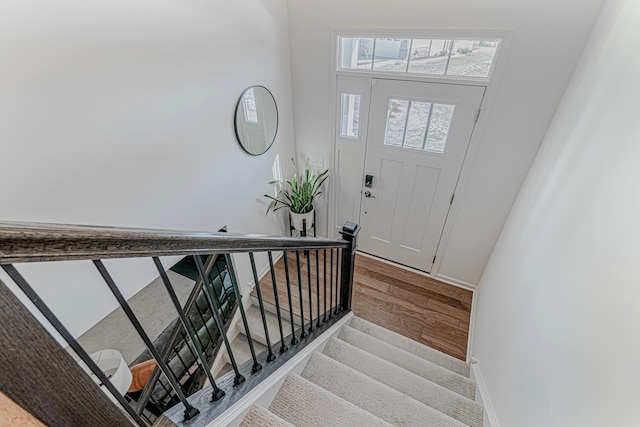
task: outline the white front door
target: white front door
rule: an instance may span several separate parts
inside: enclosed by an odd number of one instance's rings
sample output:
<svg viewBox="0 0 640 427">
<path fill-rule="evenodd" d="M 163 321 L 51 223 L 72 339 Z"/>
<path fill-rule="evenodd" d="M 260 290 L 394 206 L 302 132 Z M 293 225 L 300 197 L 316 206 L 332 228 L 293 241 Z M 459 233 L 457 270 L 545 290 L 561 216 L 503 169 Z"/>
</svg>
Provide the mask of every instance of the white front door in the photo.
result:
<svg viewBox="0 0 640 427">
<path fill-rule="evenodd" d="M 485 87 L 375 79 L 371 83 L 368 123 L 359 123 L 361 137 L 365 137 L 364 144 L 351 144 L 352 148 L 364 150 L 364 171 L 351 162 L 351 172 L 358 170 L 360 184 L 355 188 L 354 177 L 339 175 L 347 168 L 344 164 L 338 169 L 339 182 L 338 213 L 342 201 L 357 194 L 356 200 L 349 200 L 350 210 L 359 209 L 359 222 L 362 227 L 359 238 L 359 250 L 427 272 L 431 269 L 465 155 L 484 93 Z M 347 155 L 346 145 L 338 143 L 337 157 Z M 356 159 L 356 154 L 353 149 L 351 158 Z M 343 190 L 344 184 L 352 189 Z M 367 175 L 372 178 L 367 185 Z"/>
</svg>

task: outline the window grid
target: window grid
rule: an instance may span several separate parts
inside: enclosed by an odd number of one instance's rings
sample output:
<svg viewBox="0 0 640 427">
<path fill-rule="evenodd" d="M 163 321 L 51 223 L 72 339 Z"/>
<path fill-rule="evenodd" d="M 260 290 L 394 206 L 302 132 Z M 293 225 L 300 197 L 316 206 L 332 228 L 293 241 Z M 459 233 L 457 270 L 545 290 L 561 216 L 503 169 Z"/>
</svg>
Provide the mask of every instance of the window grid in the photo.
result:
<svg viewBox="0 0 640 427">
<path fill-rule="evenodd" d="M 425 131 L 424 136 L 422 147 L 423 150 L 427 150 L 426 145 L 430 126 L 433 113 L 434 103 L 431 103 L 429 111 L 429 114 Z"/>
<path fill-rule="evenodd" d="M 413 150 L 417 150 L 442 154 L 444 153 L 453 116 L 455 105 L 437 103 L 429 101 L 406 100 L 389 98 L 384 141 L 383 145 Z M 419 130 L 422 140 L 422 144 L 418 147 L 408 142 L 407 133 L 411 126 L 414 133 Z M 412 115 L 416 104 L 429 104 L 428 111 L 423 117 Z M 399 128 L 398 120 L 393 120 L 400 118 L 403 128 Z M 438 113 L 434 123 L 434 112 L 437 108 Z M 394 114 L 404 114 L 403 118 L 394 116 Z"/>
<path fill-rule="evenodd" d="M 415 39 L 410 39 L 409 48 L 407 56 L 406 66 L 405 69 L 405 73 L 408 73 L 409 71 L 409 67 L 411 54 L 413 45 L 413 40 Z"/>
<path fill-rule="evenodd" d="M 339 36 L 339 54 L 338 69 L 345 71 L 360 71 L 379 72 L 397 74 L 416 74 L 430 76 L 483 79 L 488 79 L 494 64 L 500 41 L 495 39 L 491 40 L 449 39 L 432 39 L 420 38 Z M 422 48 L 426 55 L 420 56 L 414 56 L 415 41 L 429 42 L 429 50 Z M 434 42 L 443 48 L 433 53 Z M 366 41 L 365 48 L 360 45 Z M 408 44 L 408 48 L 405 55 L 405 49 Z M 363 50 L 368 52 L 363 56 Z M 349 56 L 342 56 L 349 52 Z M 456 66 L 452 67 L 454 61 Z M 352 58 L 350 62 L 347 58 Z"/>
</svg>

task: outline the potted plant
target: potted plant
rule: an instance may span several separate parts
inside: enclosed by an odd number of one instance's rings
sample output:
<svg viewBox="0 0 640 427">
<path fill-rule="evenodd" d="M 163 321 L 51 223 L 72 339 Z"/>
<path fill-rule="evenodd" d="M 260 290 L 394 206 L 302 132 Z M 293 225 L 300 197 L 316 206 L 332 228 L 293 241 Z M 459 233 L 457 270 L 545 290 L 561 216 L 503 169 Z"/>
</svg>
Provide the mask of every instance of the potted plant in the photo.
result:
<svg viewBox="0 0 640 427">
<path fill-rule="evenodd" d="M 321 187 L 328 177 L 328 169 L 316 175 L 312 170 L 307 167 L 301 176 L 296 172 L 290 180 L 284 180 L 271 181 L 270 184 L 275 184 L 279 186 L 279 191 L 275 197 L 270 195 L 265 194 L 271 201 L 267 209 L 267 213 L 286 207 L 288 208 L 291 216 L 293 226 L 296 230 L 303 231 L 303 220 L 305 220 L 308 228 L 312 224 L 314 208 L 313 203 L 314 199 L 322 194 Z"/>
</svg>

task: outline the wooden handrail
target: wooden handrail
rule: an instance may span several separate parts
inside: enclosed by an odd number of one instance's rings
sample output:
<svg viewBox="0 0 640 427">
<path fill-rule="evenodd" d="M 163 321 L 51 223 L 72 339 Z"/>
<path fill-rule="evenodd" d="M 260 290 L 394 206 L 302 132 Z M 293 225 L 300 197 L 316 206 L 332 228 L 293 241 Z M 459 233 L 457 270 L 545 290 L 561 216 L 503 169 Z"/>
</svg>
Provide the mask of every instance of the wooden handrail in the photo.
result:
<svg viewBox="0 0 640 427">
<path fill-rule="evenodd" d="M 261 235 L 244 235 L 240 234 L 130 228 L 11 222 L 0 222 L 0 264 L 32 262 L 161 256 L 224 253 L 340 248 L 345 248 L 349 245 L 345 240 L 307 237 L 302 238 Z"/>
</svg>

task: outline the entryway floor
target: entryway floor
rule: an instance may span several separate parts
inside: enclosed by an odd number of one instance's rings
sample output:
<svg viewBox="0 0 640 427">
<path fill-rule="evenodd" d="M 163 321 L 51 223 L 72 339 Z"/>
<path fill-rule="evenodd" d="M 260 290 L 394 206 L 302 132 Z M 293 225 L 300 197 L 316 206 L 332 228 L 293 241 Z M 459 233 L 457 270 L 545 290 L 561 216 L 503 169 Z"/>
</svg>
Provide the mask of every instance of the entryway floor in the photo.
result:
<svg viewBox="0 0 640 427">
<path fill-rule="evenodd" d="M 466 358 L 469 327 L 473 292 L 436 280 L 398 266 L 373 258 L 358 254 L 356 262 L 352 308 L 355 315 L 451 355 L 462 360 Z"/>
<path fill-rule="evenodd" d="M 466 357 L 472 299 L 472 292 L 428 277 L 402 267 L 366 255 L 358 254 L 356 260 L 352 308 L 355 315 L 451 355 L 464 361 Z M 279 302 L 282 309 L 288 311 L 284 263 L 282 257 L 275 265 L 276 281 L 278 285 Z M 290 281 L 292 288 L 294 313 L 299 313 L 296 261 L 293 254 L 289 254 Z M 308 297 L 306 257 L 300 257 L 303 288 L 304 317 L 308 322 Z M 313 316 L 317 317 L 316 286 L 316 263 L 314 251 L 310 251 Z M 273 304 L 275 300 L 273 293 L 270 275 L 266 274 L 260 282 L 263 297 L 266 302 Z M 323 260 L 321 251 L 319 272 L 323 281 Z M 324 306 L 324 295 L 320 295 L 321 313 Z M 327 269 L 331 260 L 327 260 Z M 327 293 L 327 300 L 332 297 Z"/>
</svg>

